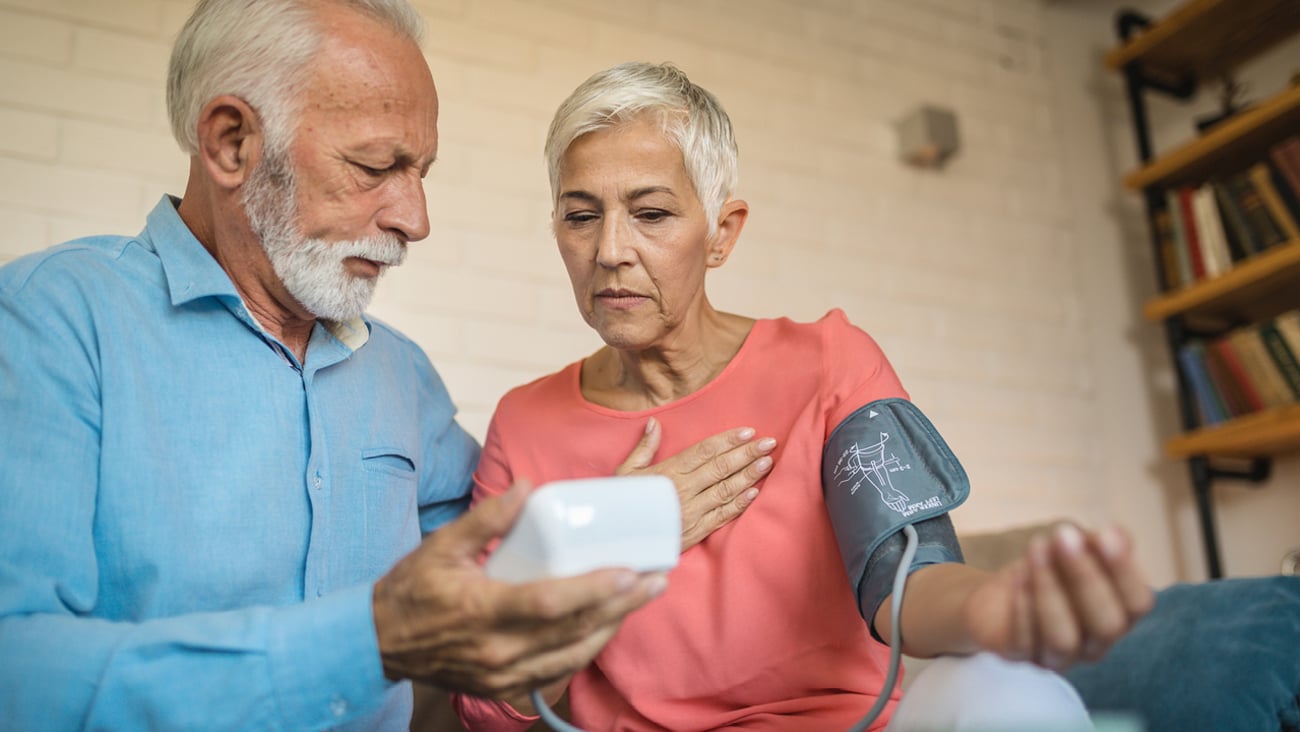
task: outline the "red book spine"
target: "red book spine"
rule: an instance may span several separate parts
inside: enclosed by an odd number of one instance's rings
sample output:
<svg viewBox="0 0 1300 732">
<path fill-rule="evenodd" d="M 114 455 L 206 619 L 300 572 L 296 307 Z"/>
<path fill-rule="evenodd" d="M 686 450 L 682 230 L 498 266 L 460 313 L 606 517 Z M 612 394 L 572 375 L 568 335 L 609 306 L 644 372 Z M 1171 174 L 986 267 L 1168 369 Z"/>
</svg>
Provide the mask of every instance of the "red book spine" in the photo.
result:
<svg viewBox="0 0 1300 732">
<path fill-rule="evenodd" d="M 1295 198 L 1300 199 L 1300 136 L 1294 136 L 1272 147 L 1269 154 L 1275 168 L 1279 171 L 1290 187 Z"/>
<path fill-rule="evenodd" d="M 1192 207 L 1192 198 L 1194 190 L 1191 186 L 1179 188 L 1178 195 L 1180 214 L 1183 221 L 1186 241 L 1194 277 L 1197 281 L 1207 276 L 1195 221 L 1195 217 Z"/>
<path fill-rule="evenodd" d="M 1211 345 L 1227 369 L 1232 380 L 1238 388 L 1237 391 L 1249 407 L 1249 411 L 1258 411 L 1264 409 L 1266 405 L 1234 350 L 1226 339 L 1222 338 L 1214 341 Z"/>
</svg>

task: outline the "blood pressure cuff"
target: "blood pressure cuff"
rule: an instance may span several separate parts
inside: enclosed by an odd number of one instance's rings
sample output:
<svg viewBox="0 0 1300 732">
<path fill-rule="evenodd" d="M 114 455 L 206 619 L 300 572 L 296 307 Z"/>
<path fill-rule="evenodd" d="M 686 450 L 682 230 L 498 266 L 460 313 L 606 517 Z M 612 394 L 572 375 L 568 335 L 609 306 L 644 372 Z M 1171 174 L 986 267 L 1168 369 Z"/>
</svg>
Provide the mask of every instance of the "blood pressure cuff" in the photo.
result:
<svg viewBox="0 0 1300 732">
<path fill-rule="evenodd" d="M 935 428 L 916 406 L 904 399 L 891 398 L 872 402 L 853 412 L 833 430 L 823 450 L 822 481 L 825 502 L 846 571 L 862 615 L 879 641 L 872 621 L 879 606 L 892 590 L 892 582 L 907 543 L 901 531 L 905 525 L 913 524 L 920 542 L 908 572 L 930 564 L 962 561 L 962 554 L 948 514 L 970 495 L 967 474 Z"/>
</svg>

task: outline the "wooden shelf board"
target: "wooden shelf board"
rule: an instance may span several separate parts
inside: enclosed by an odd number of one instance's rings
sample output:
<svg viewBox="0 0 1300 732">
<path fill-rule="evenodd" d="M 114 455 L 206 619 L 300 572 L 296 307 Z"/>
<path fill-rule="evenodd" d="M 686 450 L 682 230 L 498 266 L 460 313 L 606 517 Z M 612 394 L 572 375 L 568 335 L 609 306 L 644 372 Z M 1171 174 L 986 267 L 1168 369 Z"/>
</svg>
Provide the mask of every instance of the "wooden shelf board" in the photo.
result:
<svg viewBox="0 0 1300 732">
<path fill-rule="evenodd" d="M 1225 423 L 1196 430 L 1169 440 L 1165 447 L 1167 456 L 1180 459 L 1200 455 L 1215 457 L 1232 457 L 1239 458 L 1260 457 L 1300 451 L 1300 403 L 1237 418 Z"/>
<path fill-rule="evenodd" d="M 1300 306 L 1300 240 L 1294 240 L 1270 248 L 1242 262 L 1223 275 L 1194 283 L 1179 290 L 1152 298 L 1144 306 L 1144 316 L 1155 323 L 1177 315 L 1209 324 L 1230 324 L 1270 317 Z"/>
<path fill-rule="evenodd" d="M 1133 190 L 1201 182 L 1216 173 L 1235 172 L 1265 158 L 1270 147 L 1300 129 L 1300 85 L 1291 87 L 1222 123 L 1207 133 L 1188 142 L 1125 176 L 1124 185 Z M 1300 9 L 1300 0 L 1295 4 Z"/>
<path fill-rule="evenodd" d="M 1149 75 L 1172 81 L 1183 79 L 1203 80 L 1227 73 L 1300 30 L 1300 4 L 1293 0 L 1190 0 L 1106 55 L 1105 64 L 1115 70 L 1136 65 Z"/>
</svg>

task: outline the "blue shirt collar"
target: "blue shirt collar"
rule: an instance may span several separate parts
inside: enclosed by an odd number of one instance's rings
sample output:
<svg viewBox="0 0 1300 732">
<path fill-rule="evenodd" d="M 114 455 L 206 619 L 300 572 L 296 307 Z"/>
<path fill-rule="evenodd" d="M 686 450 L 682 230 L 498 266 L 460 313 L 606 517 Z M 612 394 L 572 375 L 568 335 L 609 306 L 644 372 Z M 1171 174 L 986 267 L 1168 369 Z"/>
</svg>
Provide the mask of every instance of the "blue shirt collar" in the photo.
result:
<svg viewBox="0 0 1300 732">
<path fill-rule="evenodd" d="M 173 306 L 178 306 L 203 297 L 231 297 L 241 299 L 231 279 L 181 219 L 177 209 L 180 199 L 166 194 L 148 215 L 146 228 L 140 235 L 141 240 L 146 241 L 160 259 Z"/>
<path fill-rule="evenodd" d="M 173 306 L 178 306 L 203 297 L 231 298 L 240 304 L 240 310 L 247 311 L 242 305 L 242 299 L 229 276 L 192 232 L 180 217 L 177 208 L 181 199 L 165 194 L 147 217 L 147 226 L 140 236 L 159 257 Z M 350 350 L 355 351 L 367 342 L 370 332 L 370 321 L 363 316 L 348 321 L 338 322 L 321 320 L 317 322 Z M 253 320 L 252 324 L 260 331 L 262 327 Z"/>
</svg>

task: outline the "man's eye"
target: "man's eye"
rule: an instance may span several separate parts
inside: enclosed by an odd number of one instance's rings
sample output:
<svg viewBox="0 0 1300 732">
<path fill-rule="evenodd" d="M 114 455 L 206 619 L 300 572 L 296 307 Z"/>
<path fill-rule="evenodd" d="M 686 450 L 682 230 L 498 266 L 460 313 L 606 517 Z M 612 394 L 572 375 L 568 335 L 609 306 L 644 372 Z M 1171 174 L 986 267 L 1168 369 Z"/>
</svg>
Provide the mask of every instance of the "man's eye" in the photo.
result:
<svg viewBox="0 0 1300 732">
<path fill-rule="evenodd" d="M 354 163 L 358 168 L 367 175 L 373 177 L 379 177 L 388 172 L 389 168 L 375 168 L 359 163 Z"/>
<path fill-rule="evenodd" d="M 564 215 L 564 221 L 571 224 L 581 224 L 588 223 L 597 219 L 598 215 L 591 212 L 582 211 L 580 212 L 571 212 Z"/>
<path fill-rule="evenodd" d="M 667 211 L 659 210 L 646 210 L 638 213 L 638 218 L 650 222 L 658 222 L 669 217 L 670 215 Z"/>
</svg>

